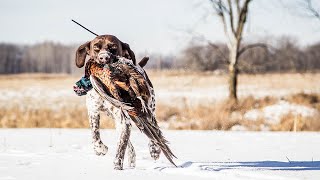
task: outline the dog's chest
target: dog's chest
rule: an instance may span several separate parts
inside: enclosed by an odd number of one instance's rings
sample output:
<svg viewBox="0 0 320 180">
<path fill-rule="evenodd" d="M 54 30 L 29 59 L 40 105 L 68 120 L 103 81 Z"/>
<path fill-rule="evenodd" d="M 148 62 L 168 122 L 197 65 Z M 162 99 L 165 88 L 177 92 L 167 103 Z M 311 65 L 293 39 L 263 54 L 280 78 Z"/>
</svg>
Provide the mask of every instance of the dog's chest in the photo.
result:
<svg viewBox="0 0 320 180">
<path fill-rule="evenodd" d="M 86 97 L 86 105 L 89 112 L 93 112 L 102 111 L 107 113 L 107 115 L 116 120 L 116 119 L 120 119 L 120 113 L 119 108 L 118 108 L 114 106 L 109 102 L 101 98 L 101 96 L 93 89 L 89 91 Z M 148 108 L 150 108 L 152 113 L 155 113 L 155 96 L 153 88 L 151 88 L 151 97 L 149 102 L 148 103 Z"/>
<path fill-rule="evenodd" d="M 114 119 L 119 119 L 120 115 L 119 107 L 118 109 L 109 102 L 101 98 L 101 96 L 94 90 L 90 90 L 87 95 L 86 98 L 86 105 L 89 112 L 96 113 L 100 111 L 106 112 L 108 116 L 109 116 Z"/>
</svg>

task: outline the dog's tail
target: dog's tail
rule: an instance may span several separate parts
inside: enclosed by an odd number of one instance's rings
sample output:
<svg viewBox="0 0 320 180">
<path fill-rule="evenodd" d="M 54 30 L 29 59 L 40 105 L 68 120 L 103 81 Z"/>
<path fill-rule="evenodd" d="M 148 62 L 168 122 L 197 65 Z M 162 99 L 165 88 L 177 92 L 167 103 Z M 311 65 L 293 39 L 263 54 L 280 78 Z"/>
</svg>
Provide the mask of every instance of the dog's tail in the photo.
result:
<svg viewBox="0 0 320 180">
<path fill-rule="evenodd" d="M 138 116 L 131 116 L 131 118 L 140 130 L 142 132 L 152 141 L 157 145 L 159 146 L 163 153 L 166 157 L 173 165 L 177 167 L 175 163 L 173 161 L 173 157 L 176 158 L 177 158 L 173 153 L 169 147 L 168 144 L 169 143 L 165 138 L 163 135 L 163 134 L 156 122 L 156 120 L 154 116 L 153 115 L 151 121 L 146 119 L 147 118 L 142 118 Z"/>
</svg>

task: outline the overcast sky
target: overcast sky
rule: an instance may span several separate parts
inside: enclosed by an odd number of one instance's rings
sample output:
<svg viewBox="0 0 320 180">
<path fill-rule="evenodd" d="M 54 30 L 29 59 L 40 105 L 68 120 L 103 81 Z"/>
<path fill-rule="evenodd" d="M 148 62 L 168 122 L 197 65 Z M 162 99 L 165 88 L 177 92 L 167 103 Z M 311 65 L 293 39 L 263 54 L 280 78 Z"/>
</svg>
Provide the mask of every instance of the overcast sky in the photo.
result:
<svg viewBox="0 0 320 180">
<path fill-rule="evenodd" d="M 123 41 L 129 43 L 132 49 L 138 53 L 151 52 L 170 53 L 174 53 L 187 45 L 191 38 L 191 34 L 197 34 L 213 41 L 225 41 L 221 25 L 215 16 L 211 15 L 214 12 L 206 5 L 210 1 L 202 0 L 91 0 L 55 0 L 51 1 L 47 0 L 0 0 L 0 42 L 6 42 L 28 44 L 32 44 L 47 41 L 52 41 L 70 44 L 75 43 L 81 43 L 93 39 L 94 36 L 71 22 L 72 17 L 98 34 L 113 34 Z M 255 0 L 249 7 L 251 11 L 245 31 L 246 36 L 245 40 L 253 41 L 266 36 L 274 36 L 278 37 L 284 35 L 293 36 L 301 45 L 305 45 L 320 41 L 320 21 L 304 17 L 299 13 L 291 13 L 296 10 L 285 8 L 287 2 L 292 2 L 295 0 L 283 0 L 279 5 L 279 0 Z"/>
</svg>

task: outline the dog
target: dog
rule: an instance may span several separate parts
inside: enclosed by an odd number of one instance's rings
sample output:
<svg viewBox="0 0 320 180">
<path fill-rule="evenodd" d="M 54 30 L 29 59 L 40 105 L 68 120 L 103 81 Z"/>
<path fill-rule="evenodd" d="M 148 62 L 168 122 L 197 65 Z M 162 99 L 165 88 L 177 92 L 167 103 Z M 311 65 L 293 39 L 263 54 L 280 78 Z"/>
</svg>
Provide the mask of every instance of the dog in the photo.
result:
<svg viewBox="0 0 320 180">
<path fill-rule="evenodd" d="M 90 60 L 102 65 L 108 63 L 108 52 L 110 52 L 114 55 L 123 57 L 132 61 L 132 63 L 136 65 L 136 60 L 134 52 L 130 48 L 128 44 L 121 41 L 116 37 L 112 35 L 101 35 L 92 40 L 87 42 L 77 48 L 75 62 L 76 66 L 80 68 L 85 65 L 85 61 L 88 55 Z M 117 131 L 123 132 L 124 128 L 130 135 L 131 128 L 131 124 L 121 123 L 121 111 L 110 103 L 101 97 L 96 91 L 92 90 L 87 93 L 86 100 L 86 104 L 88 111 L 89 120 L 91 129 L 93 148 L 97 155 L 104 155 L 108 152 L 108 147 L 103 143 L 100 137 L 99 127 L 100 125 L 100 111 L 106 112 L 110 116 L 115 120 L 116 127 Z M 117 149 L 117 154 L 114 163 L 114 169 L 120 170 L 123 169 L 123 161 L 124 155 L 123 147 L 121 145 L 123 140 L 130 136 L 124 137 L 121 132 Z M 135 167 L 136 163 L 136 156 L 134 148 L 132 144 L 128 138 L 127 146 L 124 149 L 127 149 L 129 165 L 129 167 Z M 153 141 L 149 141 L 149 149 L 151 157 L 155 160 L 159 158 L 161 151 L 160 147 Z M 139 66 L 143 67 L 149 59 L 145 57 L 139 62 Z M 86 69 L 86 76 L 89 75 Z"/>
</svg>

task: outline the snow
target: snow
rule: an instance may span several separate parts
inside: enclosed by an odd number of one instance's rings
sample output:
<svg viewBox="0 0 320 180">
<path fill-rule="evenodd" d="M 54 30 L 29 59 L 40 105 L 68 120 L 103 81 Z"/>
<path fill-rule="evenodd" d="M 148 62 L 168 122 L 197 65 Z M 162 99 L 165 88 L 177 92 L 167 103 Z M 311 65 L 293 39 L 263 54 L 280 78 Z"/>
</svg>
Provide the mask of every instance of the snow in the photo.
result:
<svg viewBox="0 0 320 180">
<path fill-rule="evenodd" d="M 38 179 L 54 180 L 61 179 L 115 179 L 119 180 L 126 179 L 145 179 L 152 178 L 152 180 L 163 179 L 238 179 L 266 179 L 270 180 L 291 179 L 320 179 L 320 133 L 312 132 L 291 133 L 285 132 L 246 132 L 202 131 L 163 131 L 170 143 L 173 151 L 179 159 L 175 160 L 178 168 L 173 167 L 163 156 L 155 163 L 151 158 L 148 151 L 148 142 L 145 136 L 138 131 L 133 131 L 131 138 L 137 154 L 137 168 L 128 168 L 126 160 L 123 172 L 113 170 L 113 160 L 115 153 L 115 146 L 117 142 L 115 130 L 102 130 L 101 135 L 104 142 L 109 148 L 108 154 L 102 157 L 96 156 L 92 151 L 90 129 L 0 129 L 0 180 L 10 180 L 21 179 L 25 180 Z"/>
<path fill-rule="evenodd" d="M 32 105 L 31 107 L 37 109 L 40 101 L 42 105 L 49 105 L 54 103 L 57 110 L 65 108 L 65 104 L 61 102 L 61 98 L 76 101 L 83 99 L 82 97 L 76 96 L 72 89 L 73 83 L 62 88 L 38 85 L 20 87 L 15 89 L 9 88 L 4 88 L 0 89 L 0 101 L 11 103 L 2 103 L 0 106 L 10 106 L 25 100 L 29 100 Z M 205 103 L 212 103 L 226 99 L 228 96 L 228 85 L 217 85 L 214 87 L 187 87 L 170 89 L 165 86 L 156 87 L 156 98 L 157 102 L 173 104 L 178 106 L 183 105 L 187 105 L 191 106 Z M 239 85 L 238 90 L 238 97 L 245 97 L 252 96 L 256 98 L 260 98 L 268 96 L 281 97 L 291 94 L 302 92 L 301 89 L 297 88 L 278 89 L 266 88 L 256 85 Z M 320 88 L 315 88 L 311 90 L 307 89 L 303 91 L 305 93 L 320 93 Z"/>
<path fill-rule="evenodd" d="M 263 109 L 254 109 L 249 111 L 244 114 L 244 118 L 250 120 L 266 119 L 269 123 L 275 124 L 279 123 L 282 117 L 290 113 L 296 116 L 301 115 L 299 116 L 306 117 L 310 117 L 314 116 L 318 113 L 319 113 L 316 109 L 301 105 L 293 104 L 285 101 L 281 101 L 276 104 L 264 107 Z"/>
<path fill-rule="evenodd" d="M 245 127 L 241 125 L 233 125 L 235 126 L 231 126 L 233 127 L 229 130 L 234 131 L 245 131 L 249 130 Z"/>
<path fill-rule="evenodd" d="M 163 101 L 172 101 L 172 99 L 175 101 L 180 101 L 184 102 L 187 98 L 187 103 L 190 105 L 199 104 L 204 102 L 214 102 L 223 100 L 228 98 L 228 85 L 217 85 L 214 87 L 207 87 L 205 88 L 201 87 L 197 87 L 178 89 L 156 88 L 156 99 Z M 258 85 L 239 85 L 237 92 L 239 97 L 246 97 L 251 96 L 255 98 L 262 98 L 267 96 L 272 97 L 276 97 L 278 98 L 286 96 L 289 94 L 294 94 L 303 92 L 306 93 L 320 93 L 320 88 L 316 88 L 311 90 L 306 89 L 302 90 L 298 88 L 274 89 L 270 88 L 265 88 Z"/>
</svg>

